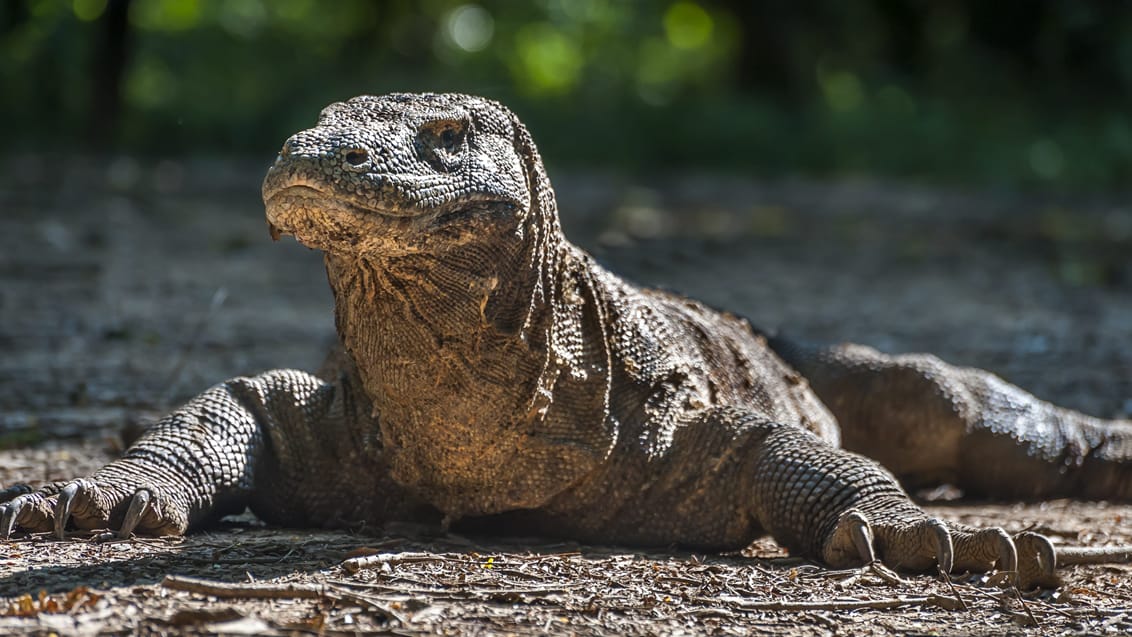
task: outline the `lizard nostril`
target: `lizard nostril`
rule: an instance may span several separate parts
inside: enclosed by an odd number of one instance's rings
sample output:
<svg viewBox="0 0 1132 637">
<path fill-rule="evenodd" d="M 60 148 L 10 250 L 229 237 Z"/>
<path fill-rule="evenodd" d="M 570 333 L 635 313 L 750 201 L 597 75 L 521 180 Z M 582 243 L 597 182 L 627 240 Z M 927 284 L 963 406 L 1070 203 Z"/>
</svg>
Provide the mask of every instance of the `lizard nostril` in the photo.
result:
<svg viewBox="0 0 1132 637">
<path fill-rule="evenodd" d="M 366 164 L 369 160 L 368 153 L 363 149 L 352 149 L 346 153 L 345 158 L 350 165 L 357 167 Z"/>
</svg>

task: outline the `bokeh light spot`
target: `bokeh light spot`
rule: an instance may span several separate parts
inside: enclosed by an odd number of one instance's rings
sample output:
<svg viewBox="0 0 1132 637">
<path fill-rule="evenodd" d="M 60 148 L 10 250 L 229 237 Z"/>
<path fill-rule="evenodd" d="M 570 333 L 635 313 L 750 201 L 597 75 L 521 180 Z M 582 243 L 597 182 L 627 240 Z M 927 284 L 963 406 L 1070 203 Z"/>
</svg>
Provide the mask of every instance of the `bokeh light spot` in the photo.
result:
<svg viewBox="0 0 1132 637">
<path fill-rule="evenodd" d="M 100 17 L 107 7 L 107 0 L 74 0 L 72 7 L 73 12 L 76 18 L 82 21 L 93 21 Z"/>
<path fill-rule="evenodd" d="M 676 48 L 688 50 L 701 48 L 710 41 L 714 25 L 711 16 L 700 5 L 690 2 L 677 2 L 670 6 L 665 13 L 663 20 L 666 35 L 669 42 Z"/>
<path fill-rule="evenodd" d="M 577 82 L 584 63 L 583 55 L 575 42 L 549 23 L 535 23 L 521 28 L 517 34 L 516 41 L 520 65 L 528 88 L 537 93 L 560 93 L 568 91 Z"/>
<path fill-rule="evenodd" d="M 461 49 L 467 52 L 477 52 L 486 48 L 491 42 L 494 32 L 494 21 L 490 13 L 481 6 L 473 4 L 466 4 L 453 9 L 448 15 L 446 21 L 447 34 L 451 42 Z"/>
</svg>

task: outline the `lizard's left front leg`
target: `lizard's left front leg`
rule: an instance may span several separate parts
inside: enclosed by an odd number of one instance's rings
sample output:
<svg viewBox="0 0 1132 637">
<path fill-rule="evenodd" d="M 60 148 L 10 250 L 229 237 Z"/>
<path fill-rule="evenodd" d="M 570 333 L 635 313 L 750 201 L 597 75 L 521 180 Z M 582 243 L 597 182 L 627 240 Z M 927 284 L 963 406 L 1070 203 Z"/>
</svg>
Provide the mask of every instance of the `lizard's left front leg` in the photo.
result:
<svg viewBox="0 0 1132 637">
<path fill-rule="evenodd" d="M 877 561 L 897 569 L 926 572 L 937 567 L 945 572 L 984 572 L 995 568 L 1005 572 L 1017 572 L 1019 585 L 1027 588 L 1056 585 L 1054 550 L 1046 537 L 1027 532 L 1013 538 L 1001 528 L 978 529 L 932 518 L 911 501 L 894 477 L 871 459 L 832 447 L 800 428 L 775 424 L 749 418 L 746 427 L 756 444 L 746 472 L 753 514 L 764 529 L 792 551 L 814 558 L 836 568 L 864 565 Z"/>
</svg>

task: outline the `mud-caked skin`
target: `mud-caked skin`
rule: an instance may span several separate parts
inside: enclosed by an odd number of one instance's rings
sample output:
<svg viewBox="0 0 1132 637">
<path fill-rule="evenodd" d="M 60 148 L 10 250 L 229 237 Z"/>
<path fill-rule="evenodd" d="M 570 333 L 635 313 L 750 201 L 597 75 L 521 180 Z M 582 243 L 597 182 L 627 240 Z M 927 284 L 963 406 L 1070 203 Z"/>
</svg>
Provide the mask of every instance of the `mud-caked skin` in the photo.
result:
<svg viewBox="0 0 1132 637">
<path fill-rule="evenodd" d="M 975 529 L 930 518 L 908 498 L 896 479 L 918 485 L 947 481 L 991 497 L 1132 499 L 1132 425 L 1100 420 L 1049 405 L 984 371 L 956 368 L 927 355 L 888 356 L 858 345 L 814 348 L 764 336 L 741 319 L 672 294 L 634 287 L 611 274 L 566 240 L 560 229 L 553 191 L 528 132 L 509 109 L 470 95 L 396 95 L 354 98 L 325 108 L 316 127 L 288 138 L 262 186 L 269 228 L 324 252 L 342 346 L 317 375 L 282 369 L 219 384 L 164 419 L 118 459 L 89 477 L 32 490 L 20 484 L 0 493 L 0 532 L 109 528 L 120 533 L 182 533 L 247 505 L 268 522 L 307 526 L 377 526 L 392 520 L 472 521 L 478 529 L 549 534 L 610 543 L 725 549 L 742 547 L 764 532 L 796 552 L 838 568 L 882 562 L 906 570 L 1015 570 L 1022 586 L 1052 584 L 1055 562 L 1075 559 L 1032 532 L 1012 538 L 1000 529 Z"/>
</svg>

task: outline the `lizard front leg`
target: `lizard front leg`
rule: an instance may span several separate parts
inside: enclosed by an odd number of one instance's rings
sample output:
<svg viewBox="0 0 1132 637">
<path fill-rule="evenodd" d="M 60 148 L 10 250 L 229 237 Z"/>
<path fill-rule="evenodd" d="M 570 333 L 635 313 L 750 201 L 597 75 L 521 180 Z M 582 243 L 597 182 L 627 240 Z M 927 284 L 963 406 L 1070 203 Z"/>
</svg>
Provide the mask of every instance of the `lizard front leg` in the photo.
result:
<svg viewBox="0 0 1132 637">
<path fill-rule="evenodd" d="M 984 572 L 994 569 L 1011 574 L 1022 588 L 1057 585 L 1056 561 L 1050 541 L 1037 533 L 1023 533 L 1013 538 L 1001 528 L 976 528 L 932 518 L 910 500 L 895 478 L 874 461 L 851 452 L 835 448 L 799 428 L 756 422 L 754 429 L 762 434 L 749 473 L 752 477 L 753 512 L 760 525 L 778 541 L 797 553 L 818 559 L 835 568 L 865 565 L 878 561 L 897 569 L 923 572 L 937 568 L 943 572 Z"/>
<path fill-rule="evenodd" d="M 251 502 L 256 491 L 280 486 L 263 484 L 263 469 L 278 465 L 276 438 L 290 430 L 309 428 L 326 417 L 335 397 L 335 387 L 301 371 L 276 370 L 253 377 L 234 378 L 203 393 L 157 423 L 119 458 L 85 478 L 50 484 L 35 490 L 20 484 L 0 492 L 0 536 L 7 537 L 16 529 L 31 531 L 53 531 L 61 538 L 70 524 L 81 529 L 114 528 L 123 538 L 134 531 L 157 535 L 178 534 L 244 508 Z"/>
<path fill-rule="evenodd" d="M 919 572 L 985 572 L 994 569 L 1013 574 L 1024 588 L 1056 585 L 1052 544 L 1042 535 L 1027 533 L 1012 537 L 1001 528 L 975 528 L 933 518 L 912 502 L 895 478 L 873 460 L 835 447 L 798 426 L 775 422 L 755 408 L 720 407 L 694 411 L 669 430 L 668 445 L 642 448 L 636 435 L 622 440 L 602 471 L 565 494 L 535 530 L 578 538 L 646 545 L 683 545 L 707 550 L 742 548 L 764 531 L 793 553 L 839 569 L 881 563 L 896 569 Z"/>
</svg>

